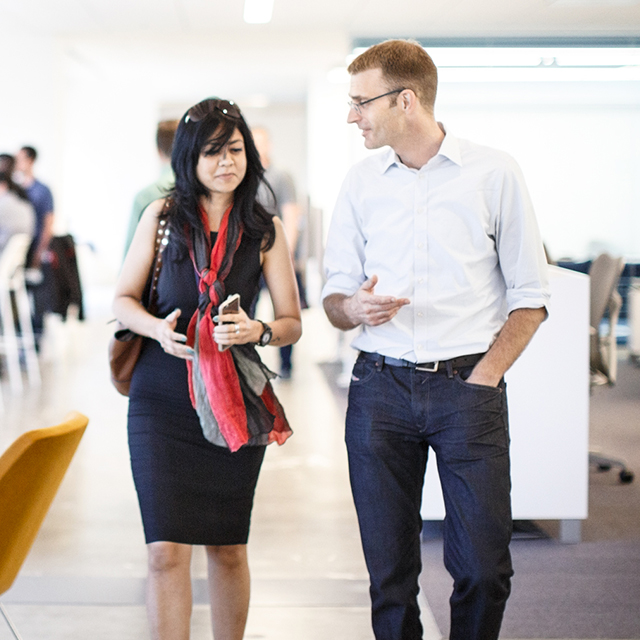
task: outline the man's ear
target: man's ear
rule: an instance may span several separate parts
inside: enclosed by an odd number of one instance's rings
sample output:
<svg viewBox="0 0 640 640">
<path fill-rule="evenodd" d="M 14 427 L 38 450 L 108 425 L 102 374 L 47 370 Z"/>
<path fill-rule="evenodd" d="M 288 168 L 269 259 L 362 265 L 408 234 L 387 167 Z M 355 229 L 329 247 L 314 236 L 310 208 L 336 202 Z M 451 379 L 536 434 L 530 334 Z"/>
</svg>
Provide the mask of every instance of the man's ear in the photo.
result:
<svg viewBox="0 0 640 640">
<path fill-rule="evenodd" d="M 415 110 L 416 105 L 418 100 L 416 94 L 410 89 L 404 89 L 399 96 L 399 105 L 403 111 L 409 113 Z"/>
</svg>

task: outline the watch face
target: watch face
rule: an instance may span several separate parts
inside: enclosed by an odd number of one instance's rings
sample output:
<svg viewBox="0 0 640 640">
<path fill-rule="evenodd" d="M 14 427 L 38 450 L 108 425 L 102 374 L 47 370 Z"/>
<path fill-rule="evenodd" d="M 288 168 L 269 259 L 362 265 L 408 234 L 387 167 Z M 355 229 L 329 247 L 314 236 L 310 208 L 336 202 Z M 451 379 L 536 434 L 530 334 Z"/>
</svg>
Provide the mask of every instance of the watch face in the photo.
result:
<svg viewBox="0 0 640 640">
<path fill-rule="evenodd" d="M 266 346 L 270 343 L 272 336 L 272 329 L 265 324 L 264 326 L 264 330 L 260 338 L 260 345 L 262 346 Z"/>
</svg>

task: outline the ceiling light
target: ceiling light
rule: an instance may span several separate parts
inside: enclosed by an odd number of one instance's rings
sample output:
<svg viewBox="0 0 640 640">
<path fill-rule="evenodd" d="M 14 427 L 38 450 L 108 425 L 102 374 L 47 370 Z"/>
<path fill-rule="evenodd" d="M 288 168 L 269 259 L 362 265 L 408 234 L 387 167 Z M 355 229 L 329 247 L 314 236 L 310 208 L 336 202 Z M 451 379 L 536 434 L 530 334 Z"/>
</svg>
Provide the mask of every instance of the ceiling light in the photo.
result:
<svg viewBox="0 0 640 640">
<path fill-rule="evenodd" d="M 273 0 L 245 0 L 244 9 L 244 22 L 251 24 L 265 24 L 271 21 L 273 9 Z"/>
</svg>

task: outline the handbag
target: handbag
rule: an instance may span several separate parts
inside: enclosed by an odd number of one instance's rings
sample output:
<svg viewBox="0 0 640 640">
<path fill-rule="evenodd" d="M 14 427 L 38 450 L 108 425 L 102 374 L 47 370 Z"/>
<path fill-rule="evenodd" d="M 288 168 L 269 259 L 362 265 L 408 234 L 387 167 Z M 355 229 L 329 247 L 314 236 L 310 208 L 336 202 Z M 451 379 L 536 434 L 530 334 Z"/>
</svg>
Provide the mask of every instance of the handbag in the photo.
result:
<svg viewBox="0 0 640 640">
<path fill-rule="evenodd" d="M 143 336 L 135 333 L 116 320 L 117 326 L 113 336 L 110 340 L 108 351 L 112 384 L 121 395 L 128 396 L 131 381 L 134 369 L 142 349 Z M 142 296 L 141 303 L 150 314 L 155 315 L 157 308 L 157 285 L 162 265 L 163 253 L 169 241 L 170 229 L 168 222 L 167 206 L 166 204 L 158 220 L 158 229 L 156 235 L 154 261 Z"/>
</svg>

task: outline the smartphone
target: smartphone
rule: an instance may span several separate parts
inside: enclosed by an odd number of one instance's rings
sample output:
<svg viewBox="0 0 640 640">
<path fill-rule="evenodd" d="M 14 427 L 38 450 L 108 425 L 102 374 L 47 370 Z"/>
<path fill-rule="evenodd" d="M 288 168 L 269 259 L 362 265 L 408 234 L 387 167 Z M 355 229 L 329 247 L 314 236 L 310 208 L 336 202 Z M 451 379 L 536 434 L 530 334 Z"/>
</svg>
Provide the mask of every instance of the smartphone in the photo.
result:
<svg viewBox="0 0 640 640">
<path fill-rule="evenodd" d="M 233 294 L 220 304 L 218 310 L 218 315 L 220 318 L 219 322 L 226 324 L 222 318 L 226 314 L 234 314 L 239 312 L 240 306 L 240 294 Z M 223 351 L 229 348 L 230 345 L 219 345 L 218 346 L 219 351 Z"/>
</svg>

